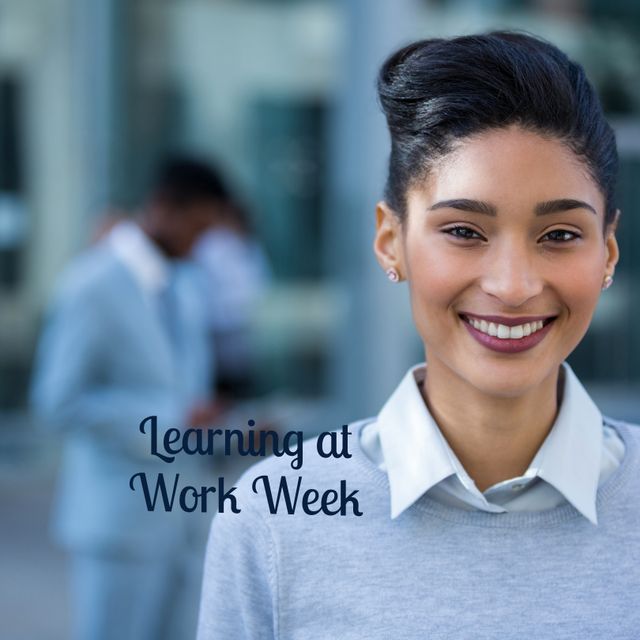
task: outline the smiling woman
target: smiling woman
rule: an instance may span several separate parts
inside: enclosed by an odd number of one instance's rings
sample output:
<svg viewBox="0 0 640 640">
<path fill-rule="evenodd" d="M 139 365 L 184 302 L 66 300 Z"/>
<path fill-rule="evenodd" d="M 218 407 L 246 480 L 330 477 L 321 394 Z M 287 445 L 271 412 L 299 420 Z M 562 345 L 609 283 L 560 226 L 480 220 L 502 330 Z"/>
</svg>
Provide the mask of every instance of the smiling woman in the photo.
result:
<svg viewBox="0 0 640 640">
<path fill-rule="evenodd" d="M 550 430 L 558 410 L 557 388 L 561 364 L 585 335 L 607 274 L 612 274 L 618 257 L 614 218 L 605 230 L 604 198 L 601 189 L 565 142 L 511 124 L 462 139 L 421 181 L 415 180 L 406 195 L 406 214 L 402 217 L 385 202 L 379 204 L 375 249 L 383 267 L 392 267 L 409 282 L 415 324 L 424 342 L 429 371 L 421 391 L 439 427 L 480 490 L 524 471 Z"/>
<path fill-rule="evenodd" d="M 586 333 L 601 292 L 611 284 L 618 257 L 614 192 L 617 164 L 616 140 L 584 71 L 551 44 L 523 33 L 497 32 L 484 35 L 416 42 L 392 55 L 381 68 L 378 87 L 393 142 L 385 198 L 377 206 L 376 258 L 392 282 L 407 281 L 415 324 L 424 344 L 426 362 L 411 369 L 376 417 L 350 426 L 354 446 L 351 460 L 319 461 L 307 442 L 305 478 L 323 484 L 343 477 L 359 488 L 363 516 L 337 522 L 267 516 L 248 490 L 250 476 L 240 483 L 248 507 L 242 517 L 220 517 L 212 527 L 202 599 L 199 638 L 517 638 L 557 639 L 606 637 L 632 640 L 640 635 L 640 429 L 603 417 L 565 361 Z M 284 465 L 272 460 L 260 464 L 260 474 L 282 474 Z"/>
</svg>

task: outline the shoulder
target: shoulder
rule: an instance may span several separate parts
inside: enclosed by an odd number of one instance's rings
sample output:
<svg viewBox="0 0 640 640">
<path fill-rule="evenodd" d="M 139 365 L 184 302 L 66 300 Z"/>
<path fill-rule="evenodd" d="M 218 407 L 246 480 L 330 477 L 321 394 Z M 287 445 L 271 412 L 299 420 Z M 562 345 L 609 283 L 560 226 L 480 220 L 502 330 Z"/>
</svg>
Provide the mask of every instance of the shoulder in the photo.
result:
<svg viewBox="0 0 640 640">
<path fill-rule="evenodd" d="M 640 465 L 640 459 L 638 455 L 640 448 L 640 425 L 612 418 L 603 415 L 603 422 L 605 429 L 605 439 L 607 436 L 607 426 L 610 432 L 615 432 L 617 439 L 622 441 L 619 446 L 622 446 L 624 453 L 618 457 L 620 458 L 624 455 L 625 460 L 633 466 Z"/>
<path fill-rule="evenodd" d="M 379 508 L 384 511 L 384 484 L 376 482 L 371 470 L 367 470 L 365 461 L 356 441 L 357 433 L 351 424 L 302 440 L 300 432 L 288 431 L 278 444 L 279 450 L 268 458 L 250 467 L 239 480 L 236 487 L 237 502 L 249 517 L 262 519 L 272 531 L 288 536 L 292 531 L 317 527 L 320 521 L 325 523 L 342 521 L 342 526 L 348 521 L 360 521 L 365 510 L 368 517 Z"/>
<path fill-rule="evenodd" d="M 640 440 L 640 425 L 622 420 L 612 418 L 608 416 L 603 416 L 603 424 L 614 429 L 623 436 L 627 436 L 632 438 L 637 441 Z"/>
<path fill-rule="evenodd" d="M 360 467 L 360 457 L 353 455 L 358 446 L 357 440 L 360 423 L 353 423 L 307 437 L 302 431 L 293 430 L 279 433 L 276 439 L 272 440 L 274 453 L 267 458 L 253 465 L 243 476 L 240 482 L 245 486 L 249 483 L 251 478 L 262 475 L 284 477 L 289 479 L 302 475 L 309 478 L 331 481 L 346 474 L 353 475 Z"/>
<path fill-rule="evenodd" d="M 102 243 L 90 248 L 73 258 L 58 277 L 54 291 L 53 299 L 54 303 L 70 302 L 76 300 L 88 300 L 97 302 L 103 293 L 108 290 L 125 275 L 125 270 L 107 243 Z"/>
<path fill-rule="evenodd" d="M 616 429 L 622 428 L 622 430 L 629 429 L 635 434 L 640 430 L 640 425 L 626 421 L 618 419 L 603 415 L 603 423 L 607 426 L 612 427 Z"/>
</svg>

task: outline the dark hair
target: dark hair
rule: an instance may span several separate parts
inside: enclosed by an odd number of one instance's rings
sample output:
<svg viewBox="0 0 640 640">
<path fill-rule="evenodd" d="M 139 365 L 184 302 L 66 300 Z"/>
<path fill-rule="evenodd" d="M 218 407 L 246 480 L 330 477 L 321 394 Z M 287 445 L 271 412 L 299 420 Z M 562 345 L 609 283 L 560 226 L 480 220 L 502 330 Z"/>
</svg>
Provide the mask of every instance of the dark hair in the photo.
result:
<svg viewBox="0 0 640 640">
<path fill-rule="evenodd" d="M 583 161 L 605 198 L 605 228 L 615 217 L 614 193 L 618 167 L 618 159 L 614 133 L 604 116 L 600 102 L 582 67 L 549 42 L 522 32 L 496 31 L 487 34 L 425 40 L 408 45 L 390 56 L 382 66 L 378 79 L 378 93 L 391 135 L 391 150 L 385 200 L 402 220 L 405 215 L 407 191 L 417 179 L 424 178 L 435 161 L 451 151 L 455 142 L 486 130 L 517 124 L 530 131 L 559 139 Z"/>
<path fill-rule="evenodd" d="M 172 156 L 164 159 L 159 166 L 150 189 L 151 197 L 171 206 L 182 207 L 198 202 L 211 200 L 226 202 L 232 199 L 229 190 L 219 172 L 210 164 L 197 158 L 188 156 Z"/>
</svg>

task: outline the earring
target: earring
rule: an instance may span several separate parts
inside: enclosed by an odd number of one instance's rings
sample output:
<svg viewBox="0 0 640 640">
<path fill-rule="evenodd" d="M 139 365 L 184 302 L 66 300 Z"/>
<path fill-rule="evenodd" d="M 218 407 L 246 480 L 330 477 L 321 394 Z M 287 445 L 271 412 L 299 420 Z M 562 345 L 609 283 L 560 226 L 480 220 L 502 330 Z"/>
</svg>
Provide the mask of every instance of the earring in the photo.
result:
<svg viewBox="0 0 640 640">
<path fill-rule="evenodd" d="M 613 278 L 611 275 L 607 275 L 604 279 L 602 287 L 602 291 L 607 289 L 611 286 L 613 282 Z"/>
<path fill-rule="evenodd" d="M 390 281 L 395 283 L 399 282 L 400 278 L 398 271 L 394 268 L 390 267 L 385 272 L 387 276 Z"/>
</svg>

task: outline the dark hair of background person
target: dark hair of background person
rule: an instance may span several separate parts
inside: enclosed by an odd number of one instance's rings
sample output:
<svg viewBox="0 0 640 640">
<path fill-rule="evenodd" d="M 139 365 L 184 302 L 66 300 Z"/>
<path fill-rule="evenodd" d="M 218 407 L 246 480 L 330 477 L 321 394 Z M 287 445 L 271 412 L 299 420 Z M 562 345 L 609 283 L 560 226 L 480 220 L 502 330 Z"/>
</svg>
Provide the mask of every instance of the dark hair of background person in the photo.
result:
<svg viewBox="0 0 640 640">
<path fill-rule="evenodd" d="M 618 167 L 618 158 L 614 132 L 605 119 L 598 95 L 586 77 L 584 69 L 547 41 L 520 31 L 494 31 L 486 34 L 417 41 L 399 50 L 385 60 L 378 77 L 378 93 L 391 135 L 391 151 L 384 199 L 403 221 L 406 214 L 406 194 L 416 181 L 425 178 L 435 162 L 453 150 L 456 142 L 478 133 L 515 124 L 535 133 L 560 140 L 584 163 L 605 198 L 605 229 L 615 218 L 614 196 Z"/>
<path fill-rule="evenodd" d="M 168 157 L 160 164 L 151 183 L 150 194 L 151 198 L 173 208 L 180 209 L 192 204 L 204 201 L 230 202 L 231 198 L 230 192 L 223 178 L 219 172 L 212 164 L 194 157 L 177 155 Z"/>
</svg>

